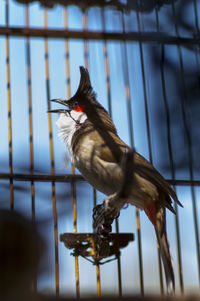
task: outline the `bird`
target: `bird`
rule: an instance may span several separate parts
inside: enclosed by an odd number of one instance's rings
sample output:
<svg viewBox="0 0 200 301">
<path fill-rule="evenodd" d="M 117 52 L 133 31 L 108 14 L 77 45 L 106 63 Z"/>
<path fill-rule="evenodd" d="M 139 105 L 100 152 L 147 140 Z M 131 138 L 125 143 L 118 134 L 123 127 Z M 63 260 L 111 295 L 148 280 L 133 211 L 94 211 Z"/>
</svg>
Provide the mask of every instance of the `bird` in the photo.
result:
<svg viewBox="0 0 200 301">
<path fill-rule="evenodd" d="M 173 263 L 166 231 L 166 208 L 175 214 L 172 204 L 172 199 L 182 207 L 175 192 L 159 172 L 154 168 L 152 164 L 136 151 L 131 149 L 117 134 L 117 130 L 109 114 L 103 106 L 97 100 L 97 96 L 93 89 L 88 70 L 84 67 L 80 65 L 80 80 L 78 88 L 75 94 L 69 100 L 55 99 L 51 99 L 50 101 L 61 104 L 63 108 L 59 109 L 49 110 L 50 113 L 59 113 L 59 117 L 56 123 L 59 129 L 58 135 L 66 145 L 69 151 L 72 163 L 81 173 L 84 178 L 96 189 L 108 196 L 106 200 L 107 208 L 114 208 L 117 214 L 125 204 L 131 204 L 144 211 L 147 216 L 154 227 L 164 268 L 168 294 L 174 294 L 175 290 L 175 281 Z M 129 153 L 129 162 L 132 161 L 132 168 L 131 177 L 129 169 L 128 186 L 124 184 L 124 171 L 123 162 L 127 153 Z M 119 194 L 120 187 L 127 187 L 126 193 Z"/>
</svg>

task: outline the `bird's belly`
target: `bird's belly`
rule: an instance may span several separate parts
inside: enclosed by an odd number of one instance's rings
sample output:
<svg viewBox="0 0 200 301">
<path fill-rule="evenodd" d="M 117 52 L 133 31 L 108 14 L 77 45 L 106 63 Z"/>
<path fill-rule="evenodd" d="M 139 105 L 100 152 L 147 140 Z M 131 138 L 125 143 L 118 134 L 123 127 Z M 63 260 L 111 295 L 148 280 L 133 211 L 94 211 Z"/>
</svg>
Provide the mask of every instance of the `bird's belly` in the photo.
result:
<svg viewBox="0 0 200 301">
<path fill-rule="evenodd" d="M 79 161 L 75 160 L 75 164 L 76 166 L 82 174 L 85 179 L 96 189 L 107 195 L 110 195 L 119 191 L 122 185 L 123 181 L 123 173 L 121 168 L 117 163 L 104 162 L 104 166 L 98 159 L 92 164 L 89 160 Z M 142 209 L 146 206 L 147 203 L 155 202 L 158 197 L 158 193 L 156 188 L 153 184 L 136 174 L 135 174 L 133 179 L 133 183 L 128 197 L 125 201 L 125 203 L 130 203 Z"/>
<path fill-rule="evenodd" d="M 109 166 L 109 168 L 97 166 L 88 166 L 88 164 L 83 164 L 79 163 L 75 165 L 79 170 L 85 179 L 87 181 L 96 189 L 107 195 L 114 194 L 112 193 L 116 192 L 119 187 L 120 183 L 121 185 L 121 180 L 119 172 L 119 167 L 115 166 Z"/>
</svg>

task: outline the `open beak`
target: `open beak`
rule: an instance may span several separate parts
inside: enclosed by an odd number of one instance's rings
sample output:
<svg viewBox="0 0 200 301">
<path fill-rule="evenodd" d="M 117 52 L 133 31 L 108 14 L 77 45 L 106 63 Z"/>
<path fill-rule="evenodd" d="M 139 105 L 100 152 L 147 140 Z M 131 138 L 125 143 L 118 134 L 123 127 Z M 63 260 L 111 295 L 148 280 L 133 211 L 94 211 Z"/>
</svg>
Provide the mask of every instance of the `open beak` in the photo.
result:
<svg viewBox="0 0 200 301">
<path fill-rule="evenodd" d="M 68 104 L 66 100 L 56 99 L 53 99 L 49 100 L 49 101 L 58 103 L 68 107 Z M 49 110 L 46 112 L 51 113 L 64 113 L 69 112 L 69 110 L 63 109 L 58 109 L 54 110 Z"/>
</svg>

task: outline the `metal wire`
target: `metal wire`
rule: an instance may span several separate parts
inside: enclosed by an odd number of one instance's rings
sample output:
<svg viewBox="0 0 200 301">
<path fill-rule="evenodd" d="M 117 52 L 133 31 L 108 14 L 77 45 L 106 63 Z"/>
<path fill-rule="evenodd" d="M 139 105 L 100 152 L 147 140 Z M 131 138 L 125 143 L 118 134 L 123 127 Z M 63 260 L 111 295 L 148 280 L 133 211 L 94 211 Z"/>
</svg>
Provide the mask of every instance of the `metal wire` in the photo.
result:
<svg viewBox="0 0 200 301">
<path fill-rule="evenodd" d="M 127 106 L 128 117 L 129 127 L 129 131 L 130 141 L 131 147 L 134 147 L 133 123 L 132 116 L 132 112 L 130 94 L 129 74 L 128 69 L 128 58 L 126 41 L 124 41 L 122 45 L 123 59 L 124 57 L 123 63 L 125 87 L 126 102 Z M 138 241 L 137 239 L 138 247 L 139 265 L 140 285 L 140 289 L 141 295 L 144 295 L 144 288 L 143 267 L 142 246 L 141 238 L 140 217 L 138 208 L 135 208 L 136 217 L 137 229 L 137 233 Z M 126 32 L 125 27 L 124 13 L 122 13 L 121 18 L 122 28 L 124 34 Z"/>
<path fill-rule="evenodd" d="M 200 37 L 189 38 L 177 37 L 164 34 L 157 35 L 157 33 L 151 32 L 152 33 L 138 32 L 127 32 L 124 34 L 120 32 L 115 32 L 109 33 L 111 32 L 87 31 L 70 30 L 54 29 L 49 29 L 45 28 L 41 29 L 35 28 L 8 27 L 4 27 L 0 26 L 0 35 L 6 36 L 18 36 L 22 37 L 26 36 L 37 37 L 42 37 L 42 38 L 46 37 L 60 39 L 64 39 L 69 38 L 73 39 L 100 40 L 109 40 L 120 41 L 124 40 L 128 41 L 132 41 L 148 43 L 151 42 L 161 43 L 171 45 L 199 45 L 200 41 Z"/>
<path fill-rule="evenodd" d="M 108 105 L 108 111 L 112 119 L 112 112 L 111 99 L 110 82 L 110 75 L 108 59 L 108 51 L 107 42 L 104 38 L 103 42 L 104 60 L 106 76 L 106 87 L 107 91 Z M 105 11 L 103 7 L 101 10 L 102 29 L 103 32 L 106 32 L 105 15 Z"/>
<path fill-rule="evenodd" d="M 153 162 L 147 92 L 146 85 L 146 77 L 143 50 L 143 43 L 155 42 L 161 45 L 161 59 L 164 55 L 165 45 L 176 45 L 178 53 L 181 79 L 183 87 L 183 96 L 181 102 L 181 107 L 184 127 L 186 133 L 189 163 L 189 180 L 175 179 L 175 171 L 172 146 L 171 143 L 171 126 L 165 74 L 165 69 L 163 60 L 160 61 L 160 74 L 161 78 L 163 99 L 166 117 L 166 124 L 171 175 L 171 179 L 167 180 L 176 189 L 175 185 L 190 186 L 191 190 L 195 236 L 199 278 L 200 284 L 200 255 L 199 232 L 197 216 L 196 199 L 194 186 L 200 186 L 200 181 L 194 179 L 193 168 L 193 161 L 191 147 L 191 138 L 188 128 L 185 104 L 187 96 L 187 92 L 184 74 L 184 65 L 181 45 L 192 45 L 196 46 L 196 57 L 197 67 L 199 71 L 199 46 L 200 42 L 198 18 L 198 12 L 196 0 L 193 1 L 196 32 L 196 36 L 189 38 L 180 37 L 179 32 L 176 15 L 175 5 L 172 3 L 172 10 L 174 18 L 174 23 L 176 35 L 166 35 L 160 31 L 159 12 L 155 7 L 157 33 L 146 33 L 141 31 L 141 22 L 139 13 L 135 13 L 138 27 L 138 32 L 126 32 L 124 16 L 122 12 L 122 32 L 111 33 L 106 31 L 104 8 L 101 8 L 102 28 L 102 32 L 92 31 L 88 31 L 88 18 L 87 13 L 83 13 L 82 18 L 82 31 L 69 30 L 68 25 L 68 9 L 64 8 L 64 29 L 59 30 L 55 29 L 49 29 L 47 25 L 47 9 L 44 9 L 44 28 L 41 29 L 29 27 L 29 8 L 27 4 L 25 12 L 26 20 L 26 27 L 22 28 L 12 27 L 9 26 L 9 0 L 6 0 L 6 27 L 0 27 L 0 35 L 6 36 L 6 62 L 7 84 L 8 122 L 9 164 L 9 173 L 0 173 L 0 180 L 6 179 L 9 180 L 10 197 L 10 208 L 14 211 L 14 190 L 13 181 L 29 181 L 31 188 L 31 204 L 32 220 L 35 221 L 35 181 L 52 182 L 52 200 L 54 227 L 55 271 L 55 280 L 56 294 L 59 295 L 59 269 L 58 246 L 58 235 L 56 201 L 56 182 L 71 182 L 72 188 L 73 216 L 73 227 L 74 233 L 77 233 L 77 215 L 76 182 L 85 180 L 80 175 L 76 175 L 74 166 L 72 166 L 72 174 L 68 175 L 59 175 L 55 174 L 55 170 L 51 115 L 48 114 L 49 135 L 51 166 L 51 174 L 41 175 L 34 174 L 33 131 L 32 104 L 31 67 L 31 62 L 30 57 L 31 53 L 30 42 L 30 37 L 44 37 L 46 82 L 47 99 L 50 99 L 49 67 L 48 46 L 48 37 L 65 39 L 66 65 L 67 91 L 68 99 L 71 95 L 70 82 L 70 64 L 69 39 L 83 39 L 85 65 L 89 70 L 89 53 L 88 40 L 99 40 L 103 41 L 103 46 L 108 105 L 108 110 L 112 117 L 112 107 L 110 85 L 110 75 L 108 55 L 108 41 L 114 40 L 122 43 L 123 64 L 125 87 L 125 92 L 128 116 L 130 141 L 133 148 L 134 144 L 133 122 L 132 118 L 127 47 L 127 41 L 137 41 L 139 46 L 143 85 L 146 123 L 149 154 L 150 162 Z M 29 138 L 30 160 L 30 174 L 13 174 L 12 118 L 11 102 L 10 61 L 10 37 L 14 36 L 26 37 L 26 61 L 29 115 Z M 179 214 L 176 202 L 175 205 L 176 214 L 175 218 L 177 247 L 178 266 L 179 280 L 181 293 L 184 294 L 183 268 L 180 235 L 180 231 Z M 136 210 L 137 238 L 137 244 L 139 259 L 140 293 L 144 295 L 144 280 L 141 235 L 140 220 L 138 208 Z M 75 258 L 76 297 L 80 297 L 79 263 L 77 255 Z M 121 266 L 120 255 L 117 259 L 118 275 L 118 284 L 119 296 L 122 296 L 122 287 Z M 99 264 L 96 268 L 97 290 L 97 295 L 101 297 L 101 278 Z M 161 294 L 164 290 L 163 283 L 162 267 L 160 256 L 158 256 L 160 286 Z M 94 189 L 93 194 L 93 204 L 96 205 L 96 192 Z M 37 280 L 35 276 L 34 286 L 34 290 L 37 291 Z M 116 232 L 119 233 L 119 224 L 116 220 Z"/>
<path fill-rule="evenodd" d="M 180 45 L 177 45 L 178 54 L 179 58 L 180 73 L 183 90 L 181 101 L 181 108 L 183 120 L 187 142 L 187 147 L 189 163 L 189 174 L 191 182 L 194 178 L 193 173 L 193 162 L 191 146 L 191 139 L 186 116 L 185 105 L 187 96 L 187 92 L 186 87 L 184 75 L 184 67 L 182 53 Z M 191 187 L 192 202 L 193 210 L 194 225 L 195 231 L 196 244 L 197 260 L 198 266 L 199 284 L 200 286 L 200 252 L 199 235 L 196 204 L 196 200 L 194 188 L 192 185 Z M 172 4 L 172 11 L 174 19 L 174 21 L 176 36 L 179 36 L 179 31 L 176 16 L 175 6 L 173 2 Z"/>
<path fill-rule="evenodd" d="M 54 239 L 55 259 L 55 280 L 56 294 L 58 297 L 59 293 L 59 267 L 58 246 L 58 233 L 57 216 L 56 203 L 56 199 L 55 182 L 52 182 L 52 202 L 53 210 L 54 230 Z M 46 85 L 47 99 L 48 109 L 50 109 L 50 105 L 48 100 L 50 99 L 50 93 L 49 72 L 49 68 L 48 47 L 48 42 L 47 38 L 44 39 L 45 53 L 45 61 L 46 81 Z M 55 172 L 54 153 L 53 145 L 52 130 L 52 124 L 51 115 L 52 114 L 48 113 L 49 137 L 50 147 L 51 171 L 51 172 L 54 176 Z M 48 27 L 47 26 L 47 11 L 48 10 L 44 9 L 44 28 Z"/>
<path fill-rule="evenodd" d="M 165 82 L 164 63 L 164 45 L 161 45 L 161 53 L 160 66 L 161 78 L 162 86 L 163 100 L 165 108 L 166 118 L 167 137 L 168 147 L 169 153 L 170 167 L 172 178 L 174 181 L 175 179 L 175 173 L 173 155 L 171 141 L 171 133 L 170 116 L 168 103 L 167 99 L 167 95 Z M 183 276 L 182 266 L 181 253 L 180 232 L 179 222 L 178 207 L 176 202 L 174 202 L 176 214 L 175 216 L 176 232 L 177 248 L 178 260 L 178 264 L 179 280 L 181 292 L 182 294 L 184 293 Z M 160 31 L 159 28 L 159 16 L 157 6 L 155 10 L 156 14 L 156 27 L 158 32 Z M 176 192 L 176 188 L 177 187 L 173 186 L 175 192 Z"/>
<path fill-rule="evenodd" d="M 30 52 L 30 39 L 28 36 L 26 39 L 26 55 L 27 75 L 28 95 L 29 118 L 29 138 L 30 158 L 30 174 L 32 175 L 34 172 L 34 164 L 33 145 L 33 136 L 32 107 L 32 102 L 31 83 L 31 71 Z M 35 190 L 34 181 L 32 180 L 30 184 L 31 184 L 31 199 L 32 217 L 32 221 L 35 222 Z M 26 27 L 29 27 L 29 7 L 27 4 L 25 12 L 26 23 Z M 37 289 L 37 275 L 35 275 L 35 278 L 33 282 L 33 288 L 36 293 Z"/>
<path fill-rule="evenodd" d="M 67 97 L 70 98 L 71 96 L 70 77 L 70 62 L 69 45 L 69 41 L 67 38 L 65 41 L 66 61 L 66 67 L 67 87 Z M 72 192 L 73 212 L 73 227 L 74 233 L 77 233 L 77 209 L 76 190 L 76 185 L 73 181 L 72 183 Z M 78 299 L 80 296 L 80 290 L 79 271 L 79 263 L 78 256 L 75 256 L 75 273 L 76 291 L 76 295 Z M 68 10 L 69 9 L 65 8 L 64 13 L 64 20 L 65 28 L 67 31 L 68 27 Z M 72 175 L 75 176 L 75 169 L 73 164 L 72 167 Z"/>
<path fill-rule="evenodd" d="M 11 104 L 11 92 L 10 73 L 10 60 L 9 51 L 10 53 L 9 46 L 9 38 L 7 34 L 6 39 L 6 61 L 7 81 L 7 92 L 8 112 L 8 129 L 9 155 L 9 173 L 12 174 L 13 172 L 13 156 L 12 137 L 12 123 Z M 11 210 L 14 210 L 14 192 L 13 181 L 14 180 L 10 179 L 10 206 Z M 9 0 L 6 0 L 6 25 L 8 28 L 9 24 Z"/>
<path fill-rule="evenodd" d="M 143 88 L 144 95 L 145 113 L 146 122 L 147 132 L 148 147 L 149 155 L 149 159 L 152 164 L 153 164 L 152 147 L 151 143 L 150 124 L 149 120 L 148 103 L 147 97 L 146 82 L 145 69 L 144 64 L 143 49 L 142 42 L 140 42 L 139 45 L 140 52 L 141 68 L 142 72 Z M 157 243 L 158 259 L 159 272 L 160 286 L 161 294 L 164 294 L 163 281 L 162 267 L 160 253 L 158 244 Z M 141 30 L 140 17 L 138 12 L 136 12 L 137 23 L 138 27 L 138 31 L 141 32 Z"/>
<path fill-rule="evenodd" d="M 84 60 L 85 66 L 89 71 L 89 51 L 88 40 L 86 39 L 84 39 Z M 100 270 L 100 266 L 98 263 L 96 266 L 96 270 L 97 288 L 97 296 L 101 297 L 101 291 Z M 82 15 L 82 23 L 83 31 L 87 31 L 88 29 L 88 17 L 87 12 L 84 12 Z M 96 191 L 97 190 L 93 189 L 93 204 L 95 208 L 97 202 L 96 201 Z"/>
<path fill-rule="evenodd" d="M 43 182 L 65 182 L 65 183 L 69 182 L 71 183 L 79 181 L 84 182 L 85 180 L 81 175 L 73 174 L 64 175 L 60 175 L 56 174 L 57 175 L 47 174 L 38 174 L 40 175 L 34 174 L 35 175 L 27 174 L 20 174 L 12 173 L 14 174 L 6 173 L 0 173 L 0 180 L 9 180 L 11 179 L 17 181 L 26 181 Z M 200 185 L 200 180 L 190 180 L 174 179 L 169 179 L 165 181 L 169 182 L 171 185 L 182 186 L 191 186 L 191 184 L 194 188 L 195 186 L 199 187 Z"/>
</svg>

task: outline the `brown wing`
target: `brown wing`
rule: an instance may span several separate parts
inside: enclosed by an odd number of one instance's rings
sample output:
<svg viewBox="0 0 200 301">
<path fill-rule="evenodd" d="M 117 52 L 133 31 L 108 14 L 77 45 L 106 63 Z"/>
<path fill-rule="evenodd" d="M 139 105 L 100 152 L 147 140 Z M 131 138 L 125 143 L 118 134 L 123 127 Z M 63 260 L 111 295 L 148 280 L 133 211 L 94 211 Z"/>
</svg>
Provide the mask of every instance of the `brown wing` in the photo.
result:
<svg viewBox="0 0 200 301">
<path fill-rule="evenodd" d="M 182 207 L 183 207 L 181 203 L 179 201 L 176 194 L 170 185 L 156 169 L 149 163 L 146 159 L 136 152 L 135 155 L 134 161 L 135 165 L 135 171 L 142 177 L 146 179 L 156 186 L 161 194 L 165 194 L 166 196 L 170 196 Z M 171 198 L 168 198 L 168 202 L 170 199 Z"/>
</svg>

